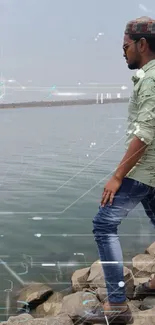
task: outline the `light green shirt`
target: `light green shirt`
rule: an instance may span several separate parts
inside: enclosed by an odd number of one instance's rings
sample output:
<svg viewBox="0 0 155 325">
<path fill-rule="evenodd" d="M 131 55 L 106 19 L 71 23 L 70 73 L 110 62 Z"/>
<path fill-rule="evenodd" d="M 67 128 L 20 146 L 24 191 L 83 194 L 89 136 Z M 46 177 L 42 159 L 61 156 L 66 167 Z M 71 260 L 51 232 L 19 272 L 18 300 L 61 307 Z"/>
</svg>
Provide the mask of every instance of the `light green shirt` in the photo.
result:
<svg viewBox="0 0 155 325">
<path fill-rule="evenodd" d="M 132 95 L 129 102 L 128 113 L 128 123 L 126 144 L 126 149 L 128 149 L 130 143 L 135 135 L 141 140 L 148 145 L 142 157 L 138 162 L 129 172 L 126 176 L 139 181 L 150 186 L 155 187 L 155 60 L 151 60 L 150 62 L 143 66 L 143 68 L 138 71 L 139 77 L 136 76 L 132 77 L 134 84 L 133 94 Z"/>
</svg>

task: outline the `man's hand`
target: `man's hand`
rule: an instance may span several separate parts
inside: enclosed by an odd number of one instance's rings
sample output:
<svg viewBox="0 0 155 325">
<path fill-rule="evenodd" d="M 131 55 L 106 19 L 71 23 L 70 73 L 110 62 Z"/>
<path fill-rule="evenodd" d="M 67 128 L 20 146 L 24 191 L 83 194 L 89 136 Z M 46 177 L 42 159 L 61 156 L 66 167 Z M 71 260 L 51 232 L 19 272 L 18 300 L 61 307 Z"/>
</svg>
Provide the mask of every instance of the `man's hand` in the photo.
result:
<svg viewBox="0 0 155 325">
<path fill-rule="evenodd" d="M 107 183 L 104 188 L 103 194 L 102 195 L 101 206 L 103 206 L 109 201 L 111 205 L 112 205 L 114 197 L 116 193 L 119 189 L 122 183 L 122 179 L 117 178 L 116 176 L 112 176 L 110 180 Z"/>
</svg>

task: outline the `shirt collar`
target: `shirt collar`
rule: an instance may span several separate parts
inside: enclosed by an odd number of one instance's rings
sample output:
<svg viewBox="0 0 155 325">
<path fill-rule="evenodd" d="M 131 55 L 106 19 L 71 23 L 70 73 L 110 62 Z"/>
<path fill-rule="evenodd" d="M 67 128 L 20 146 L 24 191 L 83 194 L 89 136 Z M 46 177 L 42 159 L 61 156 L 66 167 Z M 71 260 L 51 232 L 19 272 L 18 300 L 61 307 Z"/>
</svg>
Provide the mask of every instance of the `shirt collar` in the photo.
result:
<svg viewBox="0 0 155 325">
<path fill-rule="evenodd" d="M 147 71 L 153 67 L 155 67 L 155 59 L 152 60 L 148 62 L 148 63 L 143 66 L 143 68 L 142 68 L 137 71 L 137 75 L 133 76 L 132 75 L 132 80 L 134 83 L 135 84 L 142 78 L 144 78 L 142 77 L 144 76 L 140 77 L 140 73 L 141 71 L 143 76 L 143 73 Z"/>
</svg>

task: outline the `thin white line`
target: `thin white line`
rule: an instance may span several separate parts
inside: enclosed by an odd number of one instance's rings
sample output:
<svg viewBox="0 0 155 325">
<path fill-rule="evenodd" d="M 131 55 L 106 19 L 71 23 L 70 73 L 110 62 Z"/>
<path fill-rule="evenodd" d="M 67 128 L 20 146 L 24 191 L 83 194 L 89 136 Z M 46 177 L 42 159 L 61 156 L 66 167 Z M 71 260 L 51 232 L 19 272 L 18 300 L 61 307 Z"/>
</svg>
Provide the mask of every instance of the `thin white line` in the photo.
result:
<svg viewBox="0 0 155 325">
<path fill-rule="evenodd" d="M 48 266 L 46 267 L 51 266 L 56 266 L 56 264 L 51 263 L 47 264 L 49 263 L 45 264 L 47 263 L 43 263 L 42 266 Z"/>
<path fill-rule="evenodd" d="M 91 234 L 93 235 L 89 234 L 41 234 L 41 237 L 45 236 L 46 237 L 61 237 L 59 236 L 68 237 L 92 237 L 95 235 Z M 132 236 L 136 236 L 137 238 L 137 234 L 132 234 L 133 233 L 129 234 L 119 234 L 120 237 Z M 154 234 L 140 234 L 140 236 L 155 236 Z M 103 235 L 106 236 L 106 234 Z M 109 236 L 108 234 L 107 236 Z"/>
<path fill-rule="evenodd" d="M 100 261 L 99 264 L 119 264 L 119 262 L 117 261 Z"/>
</svg>

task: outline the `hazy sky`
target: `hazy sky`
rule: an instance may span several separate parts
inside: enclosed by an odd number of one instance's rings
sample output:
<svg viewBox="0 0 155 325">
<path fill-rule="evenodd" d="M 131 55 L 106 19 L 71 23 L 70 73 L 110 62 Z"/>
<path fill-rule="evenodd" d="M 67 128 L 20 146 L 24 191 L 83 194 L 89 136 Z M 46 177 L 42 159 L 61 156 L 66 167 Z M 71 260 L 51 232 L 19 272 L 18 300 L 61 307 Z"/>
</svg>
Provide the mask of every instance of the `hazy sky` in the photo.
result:
<svg viewBox="0 0 155 325">
<path fill-rule="evenodd" d="M 130 83 L 131 72 L 129 71 L 123 58 L 122 46 L 123 34 L 125 26 L 128 20 L 145 15 L 155 17 L 155 4 L 154 0 L 147 0 L 147 3 L 140 3 L 136 0 L 132 0 L 128 1 L 124 0 L 55 0 L 0 0 L 0 45 L 1 49 L 0 56 L 0 70 L 5 79 L 15 79 L 20 83 L 26 85 L 40 86 L 65 85 L 74 85 L 79 82 L 83 83 L 92 82 L 115 83 Z M 104 35 L 97 37 L 98 33 L 104 33 Z"/>
</svg>

